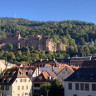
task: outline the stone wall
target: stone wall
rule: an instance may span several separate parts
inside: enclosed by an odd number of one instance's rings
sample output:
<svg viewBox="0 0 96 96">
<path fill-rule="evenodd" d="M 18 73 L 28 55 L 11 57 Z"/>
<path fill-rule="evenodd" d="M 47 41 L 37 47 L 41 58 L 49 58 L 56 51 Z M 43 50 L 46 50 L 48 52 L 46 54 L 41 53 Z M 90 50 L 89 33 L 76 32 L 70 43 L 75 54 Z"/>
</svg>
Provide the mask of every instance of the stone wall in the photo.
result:
<svg viewBox="0 0 96 96">
<path fill-rule="evenodd" d="M 19 33 L 17 36 L 16 34 L 9 34 L 7 37 L 7 38 L 0 39 L 0 45 L 2 46 L 0 46 L 3 50 L 5 48 L 6 50 L 9 43 L 18 48 L 22 48 L 27 45 L 29 46 L 33 46 L 35 48 L 33 49 L 40 50 L 38 49 L 43 50 L 49 50 L 53 52 L 54 51 L 58 50 L 62 50 L 66 51 L 66 45 L 65 44 L 52 42 L 50 41 L 48 36 L 36 35 L 32 35 L 29 37 L 22 38 Z"/>
</svg>

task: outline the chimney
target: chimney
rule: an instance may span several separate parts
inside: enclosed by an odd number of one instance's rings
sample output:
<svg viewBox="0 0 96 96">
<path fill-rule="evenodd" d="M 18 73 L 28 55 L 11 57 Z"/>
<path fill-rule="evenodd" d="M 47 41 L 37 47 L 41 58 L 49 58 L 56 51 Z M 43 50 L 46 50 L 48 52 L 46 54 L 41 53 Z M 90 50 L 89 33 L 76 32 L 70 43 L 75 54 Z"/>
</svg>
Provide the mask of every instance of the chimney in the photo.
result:
<svg viewBox="0 0 96 96">
<path fill-rule="evenodd" d="M 49 80 L 51 80 L 51 76 L 49 76 Z"/>
<path fill-rule="evenodd" d="M 40 67 L 38 67 L 38 76 L 40 73 Z"/>
</svg>

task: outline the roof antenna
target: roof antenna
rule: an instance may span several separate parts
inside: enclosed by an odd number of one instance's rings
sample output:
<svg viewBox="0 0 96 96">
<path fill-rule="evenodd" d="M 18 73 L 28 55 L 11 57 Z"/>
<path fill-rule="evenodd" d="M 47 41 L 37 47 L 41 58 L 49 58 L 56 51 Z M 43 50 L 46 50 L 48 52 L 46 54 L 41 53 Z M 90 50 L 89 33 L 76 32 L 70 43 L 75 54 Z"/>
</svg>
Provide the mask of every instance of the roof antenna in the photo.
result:
<svg viewBox="0 0 96 96">
<path fill-rule="evenodd" d="M 16 18 L 16 12 L 14 15 L 14 18 Z"/>
</svg>

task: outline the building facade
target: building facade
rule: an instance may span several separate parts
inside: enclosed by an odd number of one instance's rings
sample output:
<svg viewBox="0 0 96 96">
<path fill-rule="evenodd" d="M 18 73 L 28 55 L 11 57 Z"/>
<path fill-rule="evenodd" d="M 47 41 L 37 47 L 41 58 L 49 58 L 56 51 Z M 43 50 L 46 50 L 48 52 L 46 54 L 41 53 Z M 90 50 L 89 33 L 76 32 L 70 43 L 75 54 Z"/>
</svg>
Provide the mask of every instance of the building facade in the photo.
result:
<svg viewBox="0 0 96 96">
<path fill-rule="evenodd" d="M 64 81 L 64 86 L 65 96 L 96 96 L 96 67 L 94 68 L 80 68 L 77 70 L 71 75 L 66 79 Z"/>
</svg>

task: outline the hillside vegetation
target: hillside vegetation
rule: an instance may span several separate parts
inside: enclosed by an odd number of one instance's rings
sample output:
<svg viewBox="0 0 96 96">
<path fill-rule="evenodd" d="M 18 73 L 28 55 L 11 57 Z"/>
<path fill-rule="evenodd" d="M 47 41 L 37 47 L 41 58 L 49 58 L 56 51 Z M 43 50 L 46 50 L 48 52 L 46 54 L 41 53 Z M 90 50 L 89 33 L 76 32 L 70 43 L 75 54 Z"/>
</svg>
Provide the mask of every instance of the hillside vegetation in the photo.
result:
<svg viewBox="0 0 96 96">
<path fill-rule="evenodd" d="M 95 53 L 96 51 L 96 25 L 93 23 L 84 22 L 80 21 L 73 21 L 75 20 L 71 21 L 70 20 L 66 21 L 58 21 L 60 22 L 53 21 L 43 22 L 35 21 L 31 21 L 23 19 L 17 18 L 0 18 L 0 36 L 1 38 L 5 37 L 10 33 L 20 33 L 22 37 L 29 36 L 35 34 L 48 35 L 50 36 L 50 40 L 55 42 L 58 43 L 63 43 L 68 45 L 68 49 L 66 53 L 69 56 L 79 55 L 80 56 L 88 56 Z M 65 55 L 62 57 L 63 58 Z M 59 56 L 58 58 L 60 58 Z"/>
</svg>

